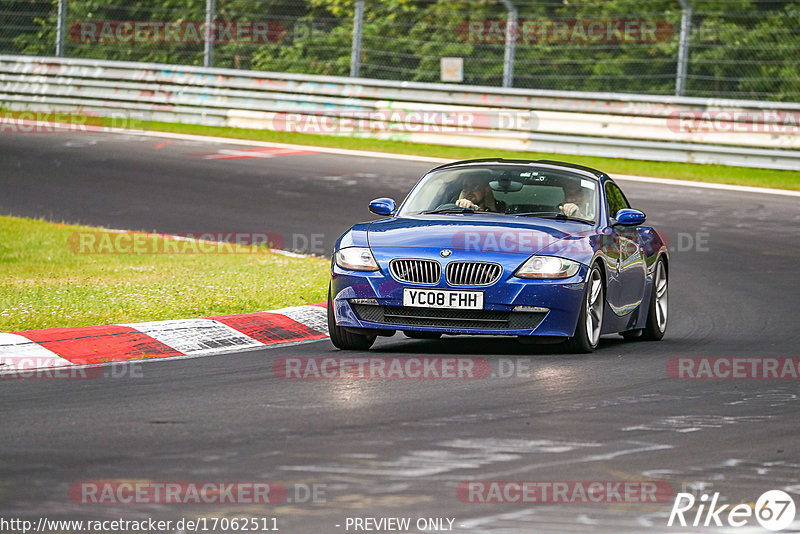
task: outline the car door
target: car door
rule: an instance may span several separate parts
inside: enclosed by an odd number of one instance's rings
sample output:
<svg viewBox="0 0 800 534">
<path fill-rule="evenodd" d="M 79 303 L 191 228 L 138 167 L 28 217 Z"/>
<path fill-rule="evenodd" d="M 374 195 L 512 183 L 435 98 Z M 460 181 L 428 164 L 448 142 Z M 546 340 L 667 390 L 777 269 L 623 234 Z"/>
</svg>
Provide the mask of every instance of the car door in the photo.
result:
<svg viewBox="0 0 800 534">
<path fill-rule="evenodd" d="M 613 224 L 613 217 L 620 209 L 631 208 L 629 203 L 620 189 L 614 182 L 608 180 L 605 184 L 605 194 L 609 219 L 609 235 L 610 239 L 609 262 L 610 270 L 607 291 L 607 299 L 613 311 L 619 315 L 625 315 L 637 307 L 643 299 L 646 280 L 646 268 L 643 255 L 640 233 L 637 227 L 629 227 Z"/>
</svg>

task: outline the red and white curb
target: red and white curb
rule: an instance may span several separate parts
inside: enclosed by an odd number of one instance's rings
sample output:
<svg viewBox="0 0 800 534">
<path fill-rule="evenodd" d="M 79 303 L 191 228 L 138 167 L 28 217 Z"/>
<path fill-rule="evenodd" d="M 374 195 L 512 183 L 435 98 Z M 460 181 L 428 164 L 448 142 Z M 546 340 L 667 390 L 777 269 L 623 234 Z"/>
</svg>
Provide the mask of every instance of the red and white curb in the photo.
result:
<svg viewBox="0 0 800 534">
<path fill-rule="evenodd" d="M 68 328 L 58 328 L 0 333 L 0 374 L 44 369 L 158 358 L 195 357 L 244 351 L 317 340 L 328 337 L 326 303 L 315 304 L 247 314 L 218 316 L 204 318 Z"/>
</svg>

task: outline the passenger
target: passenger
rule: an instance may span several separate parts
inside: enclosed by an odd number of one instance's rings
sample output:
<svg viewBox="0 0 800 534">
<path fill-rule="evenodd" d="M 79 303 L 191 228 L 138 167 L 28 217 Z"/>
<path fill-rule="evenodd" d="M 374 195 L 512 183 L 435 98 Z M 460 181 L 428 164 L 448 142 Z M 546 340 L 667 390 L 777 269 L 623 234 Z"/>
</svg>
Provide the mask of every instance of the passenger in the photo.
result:
<svg viewBox="0 0 800 534">
<path fill-rule="evenodd" d="M 564 192 L 564 202 L 558 206 L 559 210 L 566 215 L 572 217 L 588 219 L 587 214 L 583 213 L 581 207 L 585 205 L 586 201 L 583 189 L 578 181 L 568 180 L 561 185 Z"/>
</svg>

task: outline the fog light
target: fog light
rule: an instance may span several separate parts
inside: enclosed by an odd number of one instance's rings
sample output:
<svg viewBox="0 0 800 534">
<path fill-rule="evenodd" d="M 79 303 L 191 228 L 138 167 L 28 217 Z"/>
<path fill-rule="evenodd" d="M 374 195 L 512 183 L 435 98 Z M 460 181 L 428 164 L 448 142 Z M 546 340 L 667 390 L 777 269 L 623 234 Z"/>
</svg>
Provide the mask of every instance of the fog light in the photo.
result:
<svg viewBox="0 0 800 534">
<path fill-rule="evenodd" d="M 530 306 L 515 306 L 513 310 L 515 312 L 520 312 L 541 313 L 545 313 L 549 312 L 549 308 Z"/>
</svg>

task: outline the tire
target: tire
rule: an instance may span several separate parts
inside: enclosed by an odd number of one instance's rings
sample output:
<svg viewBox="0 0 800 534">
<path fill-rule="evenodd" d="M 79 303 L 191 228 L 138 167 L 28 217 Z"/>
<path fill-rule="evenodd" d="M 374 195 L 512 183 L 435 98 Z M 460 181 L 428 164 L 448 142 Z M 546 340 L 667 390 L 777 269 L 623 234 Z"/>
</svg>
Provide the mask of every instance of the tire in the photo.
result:
<svg viewBox="0 0 800 534">
<path fill-rule="evenodd" d="M 650 301 L 646 326 L 643 330 L 641 340 L 660 341 L 664 336 L 666 331 L 668 318 L 668 271 L 666 263 L 663 258 L 659 258 L 654 269 L 654 275 L 653 288 Z"/>
<path fill-rule="evenodd" d="M 603 280 L 602 271 L 596 263 L 592 268 L 587 281 L 575 335 L 566 342 L 567 349 L 574 353 L 592 353 L 598 345 L 602 326 L 604 309 L 605 305 Z"/>
<path fill-rule="evenodd" d="M 403 331 L 404 335 L 410 338 L 415 339 L 439 339 L 442 335 L 442 333 L 436 332 L 411 331 L 410 331 Z"/>
<path fill-rule="evenodd" d="M 373 335 L 362 335 L 353 333 L 348 331 L 344 328 L 336 325 L 330 288 L 329 286 L 327 310 L 327 317 L 329 334 L 331 341 L 335 347 L 344 350 L 367 350 L 372 346 L 375 341 L 377 336 Z"/>
</svg>

